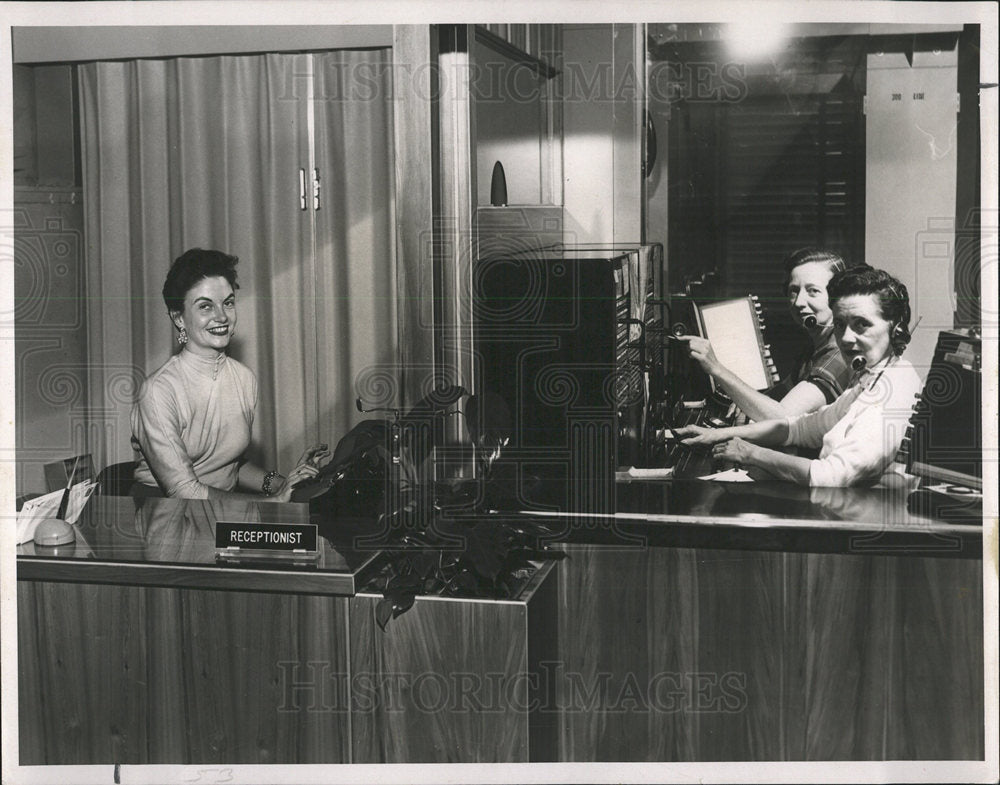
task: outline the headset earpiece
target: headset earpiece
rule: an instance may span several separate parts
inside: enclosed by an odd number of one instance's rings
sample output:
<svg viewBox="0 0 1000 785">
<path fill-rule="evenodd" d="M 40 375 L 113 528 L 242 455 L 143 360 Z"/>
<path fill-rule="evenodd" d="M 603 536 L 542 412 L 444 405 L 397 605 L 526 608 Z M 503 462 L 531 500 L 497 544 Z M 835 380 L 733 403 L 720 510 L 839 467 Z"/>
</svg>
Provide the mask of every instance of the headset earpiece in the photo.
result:
<svg viewBox="0 0 1000 785">
<path fill-rule="evenodd" d="M 909 330 L 901 322 L 896 322 L 891 329 L 890 338 L 890 343 L 893 348 L 895 354 L 900 355 L 911 340 L 911 336 Z"/>
<path fill-rule="evenodd" d="M 890 332 L 890 343 L 896 355 L 901 355 L 911 340 L 911 334 L 908 326 L 911 315 L 905 286 L 900 283 L 892 283 L 887 288 L 892 299 L 904 304 L 903 311 L 901 318 L 894 322 Z"/>
</svg>

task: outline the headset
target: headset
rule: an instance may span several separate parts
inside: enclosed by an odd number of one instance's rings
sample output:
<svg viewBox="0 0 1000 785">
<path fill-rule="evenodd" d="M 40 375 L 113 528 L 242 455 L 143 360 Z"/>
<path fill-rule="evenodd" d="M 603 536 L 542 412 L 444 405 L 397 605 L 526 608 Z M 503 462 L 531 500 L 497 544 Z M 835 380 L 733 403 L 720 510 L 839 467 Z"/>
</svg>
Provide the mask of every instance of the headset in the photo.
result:
<svg viewBox="0 0 1000 785">
<path fill-rule="evenodd" d="M 803 317 L 803 326 L 808 329 L 814 328 L 818 325 L 825 328 L 831 326 L 832 322 L 819 323 L 815 315 L 809 314 Z"/>
<path fill-rule="evenodd" d="M 902 314 L 893 324 L 890 330 L 890 343 L 896 356 L 901 355 L 911 340 L 911 332 L 908 326 L 911 319 L 911 310 L 905 285 L 894 280 L 886 282 L 885 289 L 889 297 L 900 303 L 905 303 Z"/>
</svg>

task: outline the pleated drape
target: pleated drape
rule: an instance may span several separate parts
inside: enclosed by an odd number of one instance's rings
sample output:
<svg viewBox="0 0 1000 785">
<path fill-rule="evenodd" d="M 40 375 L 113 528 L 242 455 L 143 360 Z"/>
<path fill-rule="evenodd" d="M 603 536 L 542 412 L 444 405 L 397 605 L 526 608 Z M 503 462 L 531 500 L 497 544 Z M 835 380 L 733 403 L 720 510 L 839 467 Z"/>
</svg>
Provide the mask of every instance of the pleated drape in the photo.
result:
<svg viewBox="0 0 1000 785">
<path fill-rule="evenodd" d="M 217 248 L 239 256 L 238 324 L 230 353 L 257 373 L 260 396 L 250 457 L 264 466 L 290 469 L 304 445 L 319 440 L 335 442 L 359 418 L 353 406 L 358 375 L 371 364 L 395 363 L 396 345 L 391 108 L 387 89 L 351 98 L 334 113 L 315 101 L 317 134 L 335 154 L 311 154 L 309 79 L 316 59 L 376 70 L 389 56 L 381 50 L 322 54 L 280 54 L 90 63 L 79 68 L 86 219 L 91 401 L 107 442 L 103 463 L 130 459 L 128 412 L 134 390 L 110 382 L 127 374 L 136 383 L 160 366 L 176 348 L 160 292 L 170 262 L 189 247 Z M 300 209 L 300 169 L 308 172 L 315 157 L 324 191 L 320 212 Z"/>
<path fill-rule="evenodd" d="M 315 55 L 316 162 L 321 173 L 329 173 L 324 189 L 328 195 L 317 215 L 317 291 L 323 293 L 317 308 L 323 329 L 319 330 L 319 377 L 322 387 L 342 391 L 321 401 L 320 423 L 326 431 L 355 416 L 354 397 L 359 394 L 369 406 L 395 407 L 402 405 L 397 343 L 390 341 L 385 327 L 398 323 L 394 248 L 395 244 L 393 202 L 378 193 L 393 177 L 393 141 L 391 121 L 368 105 L 384 105 L 392 89 L 389 53 L 339 51 Z M 329 182 L 331 177 L 337 181 L 332 189 Z"/>
</svg>

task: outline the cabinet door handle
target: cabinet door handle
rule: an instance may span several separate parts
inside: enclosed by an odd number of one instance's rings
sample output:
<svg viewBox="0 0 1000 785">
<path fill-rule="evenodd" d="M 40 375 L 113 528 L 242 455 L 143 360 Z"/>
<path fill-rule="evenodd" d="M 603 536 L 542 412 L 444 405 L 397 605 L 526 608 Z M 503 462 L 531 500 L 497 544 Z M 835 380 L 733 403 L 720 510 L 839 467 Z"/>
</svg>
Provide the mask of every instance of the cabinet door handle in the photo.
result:
<svg viewBox="0 0 1000 785">
<path fill-rule="evenodd" d="M 304 212 L 307 208 L 306 185 L 306 174 L 305 169 L 301 168 L 299 170 L 299 200 L 300 210 Z"/>
<path fill-rule="evenodd" d="M 319 172 L 318 168 L 313 170 L 314 173 L 312 186 L 313 206 L 314 211 L 319 211 L 321 206 L 320 191 L 321 189 Z"/>
</svg>

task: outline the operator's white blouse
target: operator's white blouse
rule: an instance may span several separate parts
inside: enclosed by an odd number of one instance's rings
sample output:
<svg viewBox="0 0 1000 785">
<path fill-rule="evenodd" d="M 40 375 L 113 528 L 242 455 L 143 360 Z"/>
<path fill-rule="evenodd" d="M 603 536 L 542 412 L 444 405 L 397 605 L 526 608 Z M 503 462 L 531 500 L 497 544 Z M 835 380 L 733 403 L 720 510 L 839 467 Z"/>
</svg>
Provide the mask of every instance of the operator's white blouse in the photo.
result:
<svg viewBox="0 0 1000 785">
<path fill-rule="evenodd" d="M 920 378 L 909 362 L 894 356 L 865 372 L 833 402 L 811 413 L 788 418 L 789 434 L 785 444 L 820 448 L 819 457 L 810 463 L 809 485 L 832 487 L 875 484 L 890 466 L 903 440 L 917 395 L 921 388 Z"/>
</svg>

